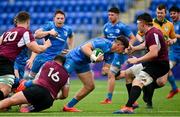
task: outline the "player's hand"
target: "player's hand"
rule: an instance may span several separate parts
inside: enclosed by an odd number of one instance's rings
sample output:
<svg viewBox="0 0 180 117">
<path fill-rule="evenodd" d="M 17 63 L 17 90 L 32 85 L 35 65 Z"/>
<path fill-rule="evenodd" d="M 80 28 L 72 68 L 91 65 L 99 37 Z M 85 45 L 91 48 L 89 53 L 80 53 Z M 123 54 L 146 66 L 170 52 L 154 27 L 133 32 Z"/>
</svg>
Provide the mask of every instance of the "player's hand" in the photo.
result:
<svg viewBox="0 0 180 117">
<path fill-rule="evenodd" d="M 46 47 L 47 48 L 51 46 L 52 45 L 50 40 L 48 38 L 44 43 L 44 44 Z"/>
<path fill-rule="evenodd" d="M 27 67 L 30 69 L 31 69 L 33 64 L 33 60 L 32 59 L 28 59 L 26 62 Z"/>
<path fill-rule="evenodd" d="M 54 37 L 58 37 L 58 32 L 57 32 L 53 29 L 49 31 L 49 34 Z"/>
<path fill-rule="evenodd" d="M 176 39 L 168 39 L 166 42 L 168 46 L 172 45 L 173 44 L 178 40 Z"/>
<path fill-rule="evenodd" d="M 125 53 L 130 54 L 131 54 L 135 51 L 134 46 L 130 45 L 129 46 L 129 47 L 125 49 Z"/>
<path fill-rule="evenodd" d="M 65 49 L 60 53 L 63 55 L 67 54 L 70 50 L 69 49 Z"/>
<path fill-rule="evenodd" d="M 131 64 L 135 64 L 138 63 L 138 58 L 134 57 L 130 58 L 127 60 L 127 63 Z"/>
<path fill-rule="evenodd" d="M 97 59 L 96 62 L 100 62 L 104 60 L 104 55 L 100 55 L 100 57 L 99 55 Z"/>
</svg>

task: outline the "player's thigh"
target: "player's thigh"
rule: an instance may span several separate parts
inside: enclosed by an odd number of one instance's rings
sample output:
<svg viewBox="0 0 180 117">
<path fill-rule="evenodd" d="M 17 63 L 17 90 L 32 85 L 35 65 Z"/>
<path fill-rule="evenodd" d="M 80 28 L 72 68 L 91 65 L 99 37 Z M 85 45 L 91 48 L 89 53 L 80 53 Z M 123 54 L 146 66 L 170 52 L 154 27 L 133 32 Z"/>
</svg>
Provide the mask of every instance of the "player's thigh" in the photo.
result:
<svg viewBox="0 0 180 117">
<path fill-rule="evenodd" d="M 34 73 L 38 73 L 42 65 L 47 61 L 46 58 L 42 58 L 37 56 L 34 61 L 32 66 L 31 71 Z"/>
<path fill-rule="evenodd" d="M 22 92 L 23 91 L 16 93 L 13 95 L 11 95 L 13 96 L 9 98 L 9 99 L 13 105 L 25 104 L 29 103 L 28 102 L 26 98 Z"/>
<path fill-rule="evenodd" d="M 86 86 L 94 87 L 94 77 L 92 71 L 88 71 L 83 73 L 78 73 L 78 76 L 82 83 Z"/>
</svg>

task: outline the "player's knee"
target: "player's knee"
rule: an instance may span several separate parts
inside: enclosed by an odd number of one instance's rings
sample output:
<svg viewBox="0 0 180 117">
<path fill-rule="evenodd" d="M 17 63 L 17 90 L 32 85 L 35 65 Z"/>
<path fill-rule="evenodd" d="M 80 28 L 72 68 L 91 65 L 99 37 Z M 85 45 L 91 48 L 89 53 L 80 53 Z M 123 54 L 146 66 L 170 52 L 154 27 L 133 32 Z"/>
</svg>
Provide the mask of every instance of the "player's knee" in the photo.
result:
<svg viewBox="0 0 180 117">
<path fill-rule="evenodd" d="M 94 84 L 90 84 L 85 86 L 88 91 L 93 91 L 95 89 L 95 85 Z"/>
</svg>

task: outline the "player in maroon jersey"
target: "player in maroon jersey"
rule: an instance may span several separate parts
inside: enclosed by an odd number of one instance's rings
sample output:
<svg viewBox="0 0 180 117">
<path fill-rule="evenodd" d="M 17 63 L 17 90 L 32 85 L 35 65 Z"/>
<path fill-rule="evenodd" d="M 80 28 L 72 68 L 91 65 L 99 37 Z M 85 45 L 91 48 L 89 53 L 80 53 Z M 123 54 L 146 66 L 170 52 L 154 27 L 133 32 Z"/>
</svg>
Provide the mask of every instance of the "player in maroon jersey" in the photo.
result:
<svg viewBox="0 0 180 117">
<path fill-rule="evenodd" d="M 51 44 L 49 40 L 46 41 L 44 45 L 38 45 L 35 40 L 32 34 L 29 30 L 30 22 L 30 17 L 28 13 L 26 12 L 19 12 L 16 17 L 16 27 L 15 27 L 11 29 L 6 32 L 4 32 L 0 38 L 0 100 L 4 99 L 11 91 L 11 88 L 14 82 L 14 78 L 15 79 L 13 65 L 15 60 L 17 56 L 21 51 L 21 50 L 27 46 L 28 48 L 34 52 L 39 53 L 45 51 Z"/>
<path fill-rule="evenodd" d="M 137 100 L 141 93 L 142 87 L 145 86 L 151 85 L 153 87 L 147 92 L 150 93 L 154 92 L 154 89 L 162 87 L 166 83 L 168 74 L 170 68 L 169 67 L 168 52 L 166 44 L 164 40 L 164 37 L 161 31 L 153 26 L 151 16 L 147 13 L 143 13 L 145 14 L 142 14 L 137 17 L 138 21 L 137 20 L 138 26 L 138 30 L 144 33 L 145 35 L 145 42 L 137 46 L 130 48 L 133 50 L 131 51 L 136 51 L 141 50 L 146 48 L 147 52 L 144 56 L 138 58 L 134 57 L 127 60 L 129 64 L 136 64 L 131 67 L 125 71 L 126 75 L 126 80 L 130 85 L 131 83 L 132 87 L 130 91 L 129 98 L 125 106 L 123 107 L 119 110 L 114 112 L 114 114 L 129 114 L 134 113 L 133 106 L 132 108 L 133 103 Z"/>
<path fill-rule="evenodd" d="M 68 73 L 63 66 L 65 59 L 63 56 L 59 55 L 55 57 L 53 61 L 46 62 L 40 70 L 36 77 L 33 81 L 33 85 L 30 87 L 13 95 L 13 96 L 0 101 L 0 110 L 3 110 L 10 106 L 22 104 L 29 104 L 31 105 L 20 109 L 21 112 L 36 112 L 44 110 L 51 107 L 53 104 L 53 102 L 56 98 L 58 93 L 66 84 L 68 80 Z"/>
</svg>

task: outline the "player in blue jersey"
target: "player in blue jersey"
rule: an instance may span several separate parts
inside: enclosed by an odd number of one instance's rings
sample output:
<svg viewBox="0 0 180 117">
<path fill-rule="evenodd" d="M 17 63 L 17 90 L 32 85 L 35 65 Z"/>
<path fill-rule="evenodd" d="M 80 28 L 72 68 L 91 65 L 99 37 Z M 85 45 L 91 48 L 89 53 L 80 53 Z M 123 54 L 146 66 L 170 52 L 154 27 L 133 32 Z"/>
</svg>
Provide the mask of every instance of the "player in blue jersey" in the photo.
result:
<svg viewBox="0 0 180 117">
<path fill-rule="evenodd" d="M 68 104 L 64 106 L 63 111 L 72 112 L 78 112 L 81 111 L 74 107 L 77 103 L 91 92 L 92 92 L 95 87 L 93 74 L 91 71 L 89 63 L 91 63 L 91 61 L 99 62 L 104 60 L 108 60 L 110 55 L 115 52 L 116 53 L 120 53 L 124 52 L 125 48 L 127 48 L 129 44 L 128 40 L 123 36 L 119 36 L 113 41 L 112 42 L 104 38 L 96 38 L 89 41 L 77 47 L 71 51 L 66 55 L 66 61 L 64 65 L 64 66 L 70 74 L 73 71 L 75 71 L 83 84 L 83 86 L 81 89 Z M 103 51 L 104 55 L 98 57 L 94 56 L 95 55 L 91 52 L 96 48 L 100 48 Z"/>
<path fill-rule="evenodd" d="M 170 56 L 169 55 L 170 62 L 170 66 L 171 70 L 172 68 L 180 63 L 180 12 L 178 7 L 174 6 L 170 8 L 169 11 L 170 12 L 170 16 L 172 19 L 174 26 L 176 34 L 177 40 L 174 44 L 170 46 L 170 52 L 169 50 Z M 180 90 L 177 86 L 175 82 L 175 79 L 171 71 L 170 71 L 169 75 L 168 80 L 171 85 L 172 89 L 167 96 L 167 99 L 169 99 L 173 97 L 173 96 L 179 92 L 180 92 Z"/>
<path fill-rule="evenodd" d="M 61 53 L 65 48 L 66 44 L 68 44 L 69 49 L 72 49 L 73 47 L 73 33 L 71 28 L 64 24 L 65 20 L 65 13 L 60 10 L 57 10 L 54 15 L 54 21 L 51 21 L 49 22 L 41 28 L 36 31 L 35 34 L 35 38 L 47 38 L 51 41 L 52 45 L 51 47 L 50 47 L 44 52 L 38 55 L 37 56 L 33 53 L 30 59 L 33 60 L 33 64 L 31 69 L 31 73 L 30 73 L 32 77 L 36 77 L 35 76 L 38 72 L 41 66 L 47 61 L 53 60 L 53 59 L 56 55 L 61 54 Z M 34 58 L 35 56 L 35 60 Z"/>
<path fill-rule="evenodd" d="M 109 20 L 104 26 L 104 30 L 103 28 L 104 35 L 108 40 L 113 41 L 114 41 L 114 39 L 121 35 L 123 35 L 129 38 L 130 39 L 130 43 L 132 46 L 136 39 L 129 27 L 125 24 L 123 22 L 119 21 L 119 13 L 120 13 L 118 8 L 114 7 L 113 7 L 108 10 L 108 16 Z M 107 94 L 105 100 L 104 100 L 99 103 L 103 104 L 107 104 L 112 103 L 112 97 L 114 89 L 115 83 L 115 79 L 112 77 L 108 76 L 108 83 Z M 109 60 L 105 62 L 102 69 L 102 73 L 103 75 L 107 75 L 109 71 L 109 69 L 114 57 L 114 54 L 112 54 Z M 128 58 L 126 54 L 121 54 L 117 56 L 121 57 L 120 58 L 121 64 L 122 65 L 127 58 Z"/>
</svg>

